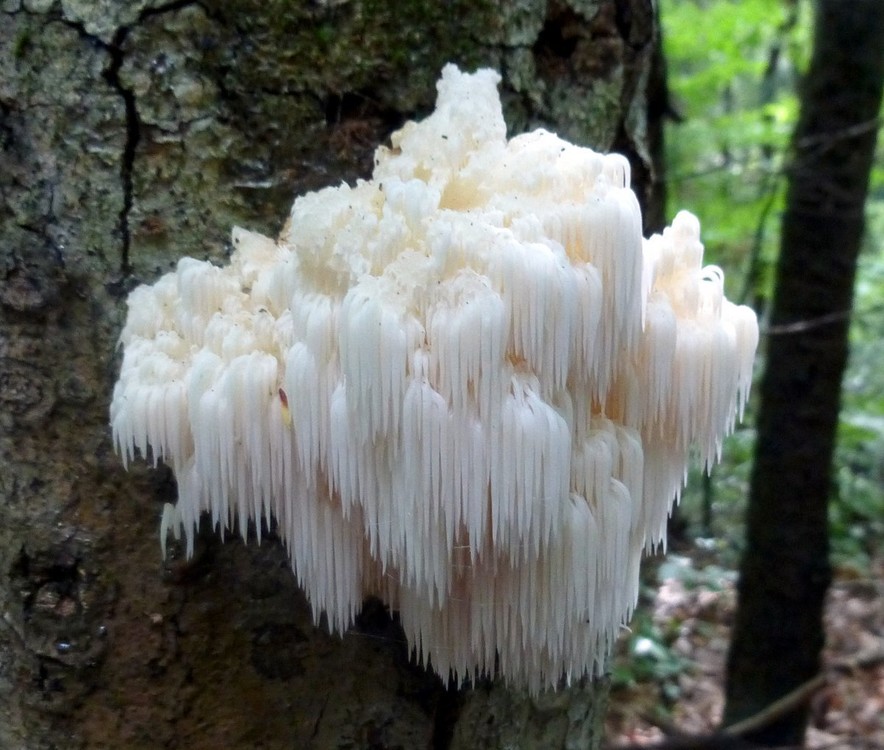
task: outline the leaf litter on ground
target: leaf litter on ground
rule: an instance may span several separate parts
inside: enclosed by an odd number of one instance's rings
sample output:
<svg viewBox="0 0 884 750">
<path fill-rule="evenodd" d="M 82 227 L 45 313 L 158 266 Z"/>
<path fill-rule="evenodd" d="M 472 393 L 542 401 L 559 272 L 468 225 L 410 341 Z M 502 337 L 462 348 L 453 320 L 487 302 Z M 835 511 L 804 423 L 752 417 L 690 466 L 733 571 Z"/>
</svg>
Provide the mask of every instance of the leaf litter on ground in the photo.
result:
<svg viewBox="0 0 884 750">
<path fill-rule="evenodd" d="M 701 549 L 653 561 L 657 582 L 656 587 L 647 589 L 634 621 L 620 641 L 612 671 L 611 701 L 606 723 L 608 746 L 660 743 L 673 728 L 686 735 L 708 735 L 717 729 L 723 712 L 725 663 L 736 604 L 736 573 L 717 566 Z M 827 640 L 823 655 L 824 685 L 812 696 L 806 746 L 812 750 L 859 750 L 884 747 L 884 557 L 863 573 L 846 568 L 837 570 L 824 610 Z"/>
</svg>

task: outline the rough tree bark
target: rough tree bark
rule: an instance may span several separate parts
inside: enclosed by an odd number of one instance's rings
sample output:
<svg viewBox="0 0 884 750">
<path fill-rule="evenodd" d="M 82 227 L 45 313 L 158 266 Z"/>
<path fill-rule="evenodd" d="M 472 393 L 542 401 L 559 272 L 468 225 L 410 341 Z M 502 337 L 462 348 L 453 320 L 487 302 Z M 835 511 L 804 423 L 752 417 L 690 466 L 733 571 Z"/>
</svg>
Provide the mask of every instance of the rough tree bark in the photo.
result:
<svg viewBox="0 0 884 750">
<path fill-rule="evenodd" d="M 342 640 L 315 626 L 278 543 L 247 544 L 202 533 L 195 559 L 161 562 L 156 533 L 161 504 L 176 493 L 170 473 L 140 465 L 125 474 L 110 445 L 107 410 L 119 360 L 115 347 L 129 290 L 170 270 L 183 254 L 223 261 L 233 223 L 275 235 L 295 194 L 368 173 L 373 148 L 406 119 L 431 109 L 438 73 L 446 61 L 501 69 L 507 118 L 513 132 L 542 125 L 580 143 L 627 151 L 639 174 L 651 174 L 646 147 L 646 85 L 655 38 L 651 0 L 523 0 L 515 2 L 327 0 L 314 2 L 189 0 L 1 0 L 0 5 L 0 435 L 0 744 L 1 748 L 170 748 L 595 747 L 605 691 L 592 684 L 532 701 L 492 684 L 459 693 L 412 663 L 394 621 L 375 602 Z"/>
<path fill-rule="evenodd" d="M 746 549 L 741 568 L 738 611 L 728 665 L 726 724 L 748 717 L 818 674 L 823 637 L 822 607 L 829 580 L 827 507 L 831 483 L 831 465 L 839 410 L 841 382 L 848 352 L 848 330 L 857 260 L 864 228 L 863 213 L 878 127 L 884 77 L 884 0 L 819 0 L 813 56 L 802 93 L 801 113 L 793 141 L 793 156 L 776 283 L 766 367 L 762 382 L 757 446 L 751 488 Z M 801 707 L 755 734 L 752 739 L 769 746 L 800 746 L 805 731 L 807 710 Z"/>
</svg>

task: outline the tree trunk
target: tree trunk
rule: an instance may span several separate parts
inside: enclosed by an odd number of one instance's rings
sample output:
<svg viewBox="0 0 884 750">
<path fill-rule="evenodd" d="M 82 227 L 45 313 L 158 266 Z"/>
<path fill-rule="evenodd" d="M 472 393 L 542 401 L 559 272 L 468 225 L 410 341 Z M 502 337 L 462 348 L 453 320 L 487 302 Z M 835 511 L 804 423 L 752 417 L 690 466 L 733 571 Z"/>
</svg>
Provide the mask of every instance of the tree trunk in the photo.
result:
<svg viewBox="0 0 884 750">
<path fill-rule="evenodd" d="M 412 662 L 400 631 L 380 605 L 369 602 L 354 627 L 341 639 L 316 626 L 291 574 L 287 554 L 272 540 L 259 546 L 202 532 L 194 559 L 162 562 L 156 533 L 162 503 L 175 498 L 174 480 L 166 469 L 137 465 L 125 473 L 109 442 L 108 405 L 119 362 L 116 344 L 129 290 L 170 270 L 183 254 L 224 262 L 231 225 L 277 233 L 295 194 L 369 173 L 373 148 L 406 119 L 430 111 L 438 74 L 446 61 L 501 69 L 507 118 L 513 132 L 541 126 L 598 149 L 625 145 L 636 160 L 647 154 L 645 86 L 656 35 L 649 0 L 470 2 L 339 0 L 300 2 L 241 0 L 86 2 L 80 0 L 3 0 L 0 33 L 0 400 L 0 608 L 0 748 L 254 748 L 597 747 L 604 685 L 586 685 L 535 700 L 493 684 L 470 691 L 454 691 Z M 635 173 L 650 173 L 650 165 L 637 163 Z"/>
<path fill-rule="evenodd" d="M 793 141 L 794 152 L 771 319 L 767 362 L 762 383 L 757 446 L 751 488 L 746 550 L 742 561 L 738 611 L 728 665 L 726 725 L 753 714 L 818 674 L 823 638 L 822 607 L 829 580 L 827 509 L 842 376 L 847 358 L 849 320 L 857 258 L 863 233 L 863 212 L 878 126 L 884 76 L 884 0 L 822 0 L 818 3 L 813 57 L 802 94 L 801 113 Z M 801 744 L 808 712 L 803 706 L 756 733 L 752 739 L 772 746 Z"/>
</svg>

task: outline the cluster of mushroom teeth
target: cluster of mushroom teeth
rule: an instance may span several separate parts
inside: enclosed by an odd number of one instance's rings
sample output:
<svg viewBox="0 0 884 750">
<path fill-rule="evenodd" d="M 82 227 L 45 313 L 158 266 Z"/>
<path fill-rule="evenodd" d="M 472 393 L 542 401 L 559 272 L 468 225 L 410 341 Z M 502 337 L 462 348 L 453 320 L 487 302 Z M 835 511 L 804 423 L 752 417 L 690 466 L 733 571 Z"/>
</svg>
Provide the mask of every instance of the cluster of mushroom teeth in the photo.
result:
<svg viewBox="0 0 884 750">
<path fill-rule="evenodd" d="M 449 65 L 441 74 L 436 111 L 420 123 L 408 122 L 376 155 L 373 179 L 299 196 L 279 241 L 235 228 L 231 262 L 223 268 L 185 257 L 174 272 L 132 292 L 122 342 L 126 349 L 110 412 L 114 439 L 126 463 L 139 453 L 171 465 L 178 479 L 179 503 L 165 515 L 161 536 L 182 524 L 190 551 L 202 512 L 220 529 L 276 523 L 317 618 L 324 611 L 333 630 L 346 631 L 367 594 L 381 595 L 396 611 L 418 658 L 456 679 L 492 672 L 533 692 L 599 670 L 636 601 L 640 556 L 664 540 L 667 515 L 683 484 L 690 452 L 714 463 L 747 398 L 758 331 L 754 313 L 725 300 L 721 270 L 703 267 L 698 220 L 683 212 L 663 234 L 642 240 L 640 215 L 625 158 L 575 146 L 541 130 L 507 140 L 494 71 L 468 75 Z"/>
</svg>

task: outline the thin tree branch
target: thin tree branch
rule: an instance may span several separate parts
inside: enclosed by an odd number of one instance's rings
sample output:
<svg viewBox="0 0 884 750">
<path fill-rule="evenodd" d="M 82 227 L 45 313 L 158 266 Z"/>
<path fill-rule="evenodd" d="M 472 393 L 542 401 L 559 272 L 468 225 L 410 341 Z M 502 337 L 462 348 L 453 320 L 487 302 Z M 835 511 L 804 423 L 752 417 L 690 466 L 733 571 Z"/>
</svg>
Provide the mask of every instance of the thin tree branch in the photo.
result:
<svg viewBox="0 0 884 750">
<path fill-rule="evenodd" d="M 810 319 L 783 324 L 768 326 L 761 331 L 762 335 L 775 335 L 794 334 L 803 332 L 847 319 L 851 316 L 851 310 L 843 310 L 830 313 Z"/>
<path fill-rule="evenodd" d="M 774 721 L 791 712 L 809 700 L 812 695 L 826 683 L 826 677 L 822 674 L 818 674 L 752 716 L 723 728 L 722 733 L 731 736 L 741 736 L 770 725 Z"/>
<path fill-rule="evenodd" d="M 818 674 L 750 717 L 710 733 L 697 735 L 687 734 L 667 722 L 644 717 L 646 721 L 653 724 L 670 736 L 655 744 L 606 744 L 607 750 L 751 750 L 758 746 L 743 737 L 769 725 L 794 710 L 809 700 L 812 695 L 826 683 L 826 675 Z"/>
<path fill-rule="evenodd" d="M 841 141 L 850 139 L 878 129 L 882 124 L 882 120 L 876 117 L 872 119 L 833 131 L 806 136 L 797 140 L 794 145 L 796 149 L 804 149 L 819 145 L 830 147 Z"/>
</svg>

